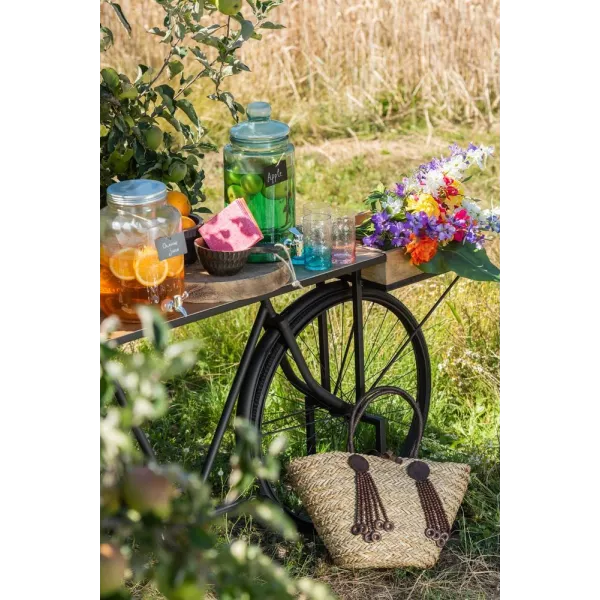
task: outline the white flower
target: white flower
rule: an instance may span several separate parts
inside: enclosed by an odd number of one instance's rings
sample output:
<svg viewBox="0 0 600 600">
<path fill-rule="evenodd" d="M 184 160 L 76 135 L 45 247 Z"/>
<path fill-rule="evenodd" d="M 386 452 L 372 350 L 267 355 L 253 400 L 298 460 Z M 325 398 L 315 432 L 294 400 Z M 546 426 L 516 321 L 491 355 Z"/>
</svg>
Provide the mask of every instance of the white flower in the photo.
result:
<svg viewBox="0 0 600 600">
<path fill-rule="evenodd" d="M 462 207 L 466 210 L 471 219 L 478 219 L 482 211 L 482 210 L 476 203 L 469 200 L 465 198 L 462 203 Z"/>
<path fill-rule="evenodd" d="M 494 216 L 500 217 L 500 207 L 494 207 L 496 208 L 482 210 L 481 213 L 481 218 L 486 220 Z"/>
<path fill-rule="evenodd" d="M 445 185 L 444 178 L 444 174 L 440 171 L 432 170 L 427 173 L 425 181 L 425 185 L 423 191 L 437 198 L 439 189 Z"/>
<path fill-rule="evenodd" d="M 449 178 L 454 179 L 460 179 L 466 169 L 468 165 L 464 160 L 462 155 L 458 154 L 451 157 L 444 165 L 444 170 Z"/>
<path fill-rule="evenodd" d="M 492 155 L 494 150 L 495 149 L 491 146 L 488 147 L 482 146 L 473 150 L 467 150 L 467 161 L 471 163 L 476 162 L 480 169 L 484 169 L 487 157 Z"/>
<path fill-rule="evenodd" d="M 404 205 L 404 199 L 396 197 L 388 196 L 386 200 L 382 202 L 382 208 L 391 210 L 392 215 L 396 215 L 398 213 L 403 209 Z"/>
</svg>

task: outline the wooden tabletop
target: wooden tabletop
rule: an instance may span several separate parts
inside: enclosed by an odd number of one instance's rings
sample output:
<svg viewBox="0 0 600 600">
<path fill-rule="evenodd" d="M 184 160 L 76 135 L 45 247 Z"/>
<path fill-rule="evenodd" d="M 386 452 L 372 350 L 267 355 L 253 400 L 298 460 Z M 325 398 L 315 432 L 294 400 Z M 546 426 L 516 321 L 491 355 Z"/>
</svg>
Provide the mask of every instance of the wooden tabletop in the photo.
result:
<svg viewBox="0 0 600 600">
<path fill-rule="evenodd" d="M 256 294 L 240 300 L 210 303 L 185 303 L 184 306 L 187 312 L 187 316 L 179 316 L 169 320 L 169 324 L 172 328 L 185 325 L 219 314 L 245 306 L 295 290 L 290 282 L 276 289 L 266 292 L 260 289 L 256 289 Z M 325 271 L 310 271 L 301 266 L 295 266 L 296 277 L 305 288 L 329 280 L 341 277 L 363 269 L 386 261 L 385 253 L 362 247 L 357 247 L 356 262 L 349 265 L 335 265 Z M 121 329 L 112 333 L 111 338 L 120 344 L 142 338 L 143 334 L 139 324 L 122 324 Z M 251 270 L 254 265 L 247 265 L 246 269 Z"/>
</svg>

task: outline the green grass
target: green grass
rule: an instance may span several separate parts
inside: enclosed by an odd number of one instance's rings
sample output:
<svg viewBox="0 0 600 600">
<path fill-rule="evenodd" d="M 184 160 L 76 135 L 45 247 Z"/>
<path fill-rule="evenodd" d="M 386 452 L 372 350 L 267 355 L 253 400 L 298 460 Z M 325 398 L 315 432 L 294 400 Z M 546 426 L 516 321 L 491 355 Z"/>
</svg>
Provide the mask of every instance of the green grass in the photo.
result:
<svg viewBox="0 0 600 600">
<path fill-rule="evenodd" d="M 224 539 L 240 534 L 258 543 L 293 574 L 313 576 L 327 582 L 341 598 L 422 598 L 426 599 L 493 598 L 498 596 L 499 571 L 499 286 L 461 280 L 438 310 L 426 329 L 433 375 L 432 403 L 422 450 L 431 459 L 467 462 L 472 466 L 471 483 L 458 517 L 460 535 L 452 539 L 436 568 L 424 572 L 411 570 L 348 572 L 332 566 L 318 538 L 289 545 L 242 520 L 236 524 L 223 522 Z M 197 338 L 203 341 L 198 366 L 183 379 L 171 384 L 172 405 L 167 417 L 154 425 L 149 435 L 161 461 L 178 461 L 191 471 L 200 468 L 257 309 L 254 305 L 175 330 L 174 339 Z M 380 180 L 390 184 L 432 155 L 442 153 L 450 141 L 498 143 L 497 135 L 492 133 L 476 134 L 470 131 L 452 130 L 428 139 L 424 132 L 370 140 L 345 140 L 314 147 L 299 148 L 298 189 L 299 202 L 330 201 L 357 211 L 365 195 Z M 394 292 L 420 319 L 452 278 L 443 276 Z M 499 166 L 496 160 L 488 171 L 468 182 L 470 194 L 486 199 L 487 203 L 499 204 Z M 218 208 L 221 192 L 218 156 L 207 164 L 207 185 L 210 206 Z M 222 493 L 234 437 L 228 432 L 215 471 L 222 467 L 224 475 L 213 474 L 211 481 L 217 494 Z M 279 309 L 291 301 L 294 295 L 275 300 Z M 497 244 L 491 252 L 497 260 Z"/>
</svg>

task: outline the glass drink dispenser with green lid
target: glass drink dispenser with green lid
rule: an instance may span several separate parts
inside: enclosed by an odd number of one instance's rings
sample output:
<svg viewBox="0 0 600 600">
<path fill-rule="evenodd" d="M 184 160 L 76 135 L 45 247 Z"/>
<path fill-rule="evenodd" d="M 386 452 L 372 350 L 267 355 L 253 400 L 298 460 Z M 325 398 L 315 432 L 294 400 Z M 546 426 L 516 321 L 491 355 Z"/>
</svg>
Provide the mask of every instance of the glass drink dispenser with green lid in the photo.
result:
<svg viewBox="0 0 600 600">
<path fill-rule="evenodd" d="M 282 243 L 287 236 L 290 228 L 295 226 L 295 172 L 294 147 L 289 141 L 289 126 L 284 123 L 270 119 L 271 107 L 267 102 L 253 102 L 248 105 L 247 112 L 248 120 L 235 125 L 230 131 L 230 143 L 224 147 L 224 199 L 226 205 L 238 198 L 243 197 L 257 222 L 264 236 L 262 244 Z M 250 257 L 250 262 L 272 262 L 276 260 L 272 254 L 255 254 Z"/>
</svg>

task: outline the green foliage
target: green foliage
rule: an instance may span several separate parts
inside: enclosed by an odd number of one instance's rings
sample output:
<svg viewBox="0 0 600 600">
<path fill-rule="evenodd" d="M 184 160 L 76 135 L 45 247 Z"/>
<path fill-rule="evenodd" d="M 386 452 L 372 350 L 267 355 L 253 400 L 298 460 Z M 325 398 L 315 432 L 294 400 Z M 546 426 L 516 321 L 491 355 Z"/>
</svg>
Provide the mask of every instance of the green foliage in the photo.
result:
<svg viewBox="0 0 600 600">
<path fill-rule="evenodd" d="M 168 326 L 152 308 L 142 308 L 140 315 L 149 344 L 147 351 L 131 354 L 121 353 L 105 337 L 118 324 L 114 318 L 105 321 L 101 350 L 101 587 L 103 598 L 122 599 L 131 598 L 130 586 L 123 586 L 124 574 L 130 584 L 153 584 L 167 600 L 202 600 L 209 592 L 220 598 L 241 598 L 292 599 L 302 593 L 306 598 L 327 599 L 331 597 L 325 586 L 308 580 L 295 581 L 257 547 L 241 540 L 223 544 L 215 526 L 221 520 L 215 513 L 210 487 L 196 474 L 187 472 L 177 465 L 143 465 L 142 456 L 132 441 L 131 426 L 145 426 L 166 414 L 168 407 L 167 391 L 164 382 L 183 374 L 195 363 L 198 349 L 196 340 L 188 340 L 168 345 Z M 231 457 L 228 502 L 238 501 L 257 476 L 271 479 L 279 476 L 277 456 L 285 442 L 276 440 L 263 461 L 257 459 L 257 431 L 247 423 L 235 422 L 239 441 L 237 452 Z M 293 524 L 278 506 L 255 501 L 237 504 L 229 514 L 241 513 L 249 515 L 266 527 L 288 540 L 295 540 L 297 535 Z M 127 392 L 128 407 L 114 407 L 112 399 L 117 384 Z"/>
<path fill-rule="evenodd" d="M 106 189 L 113 181 L 140 178 L 149 178 L 165 182 L 171 188 L 178 187 L 190 200 L 193 206 L 206 199 L 203 190 L 204 172 L 198 163 L 206 153 L 217 149 L 215 145 L 205 140 L 207 132 L 192 103 L 187 99 L 198 79 L 207 78 L 214 84 L 214 92 L 207 97 L 226 105 L 235 122 L 245 111 L 230 92 L 220 89 L 225 79 L 251 69 L 237 58 L 236 53 L 248 39 L 261 39 L 258 29 L 278 29 L 283 27 L 266 20 L 268 13 L 284 1 L 277 0 L 249 2 L 253 20 L 245 19 L 241 12 L 228 16 L 225 24 L 206 24 L 217 11 L 215 4 L 207 0 L 154 0 L 165 12 L 162 27 L 152 27 L 148 32 L 158 38 L 157 43 L 165 45 L 165 58 L 159 68 L 139 64 L 135 81 L 111 68 L 102 68 L 100 90 L 100 151 L 101 207 L 106 203 Z M 110 29 L 100 25 L 100 49 L 104 52 L 114 45 L 114 36 Z M 122 25 L 130 33 L 131 27 L 119 4 L 104 0 L 114 9 Z M 193 59 L 197 71 L 188 75 L 183 60 L 188 56 Z"/>
<path fill-rule="evenodd" d="M 500 271 L 489 259 L 484 248 L 477 249 L 474 244 L 452 242 L 445 246 L 440 246 L 435 256 L 427 262 L 417 265 L 419 269 L 426 273 L 441 274 L 451 271 L 460 276 L 477 281 L 487 281 L 500 282 Z"/>
</svg>

